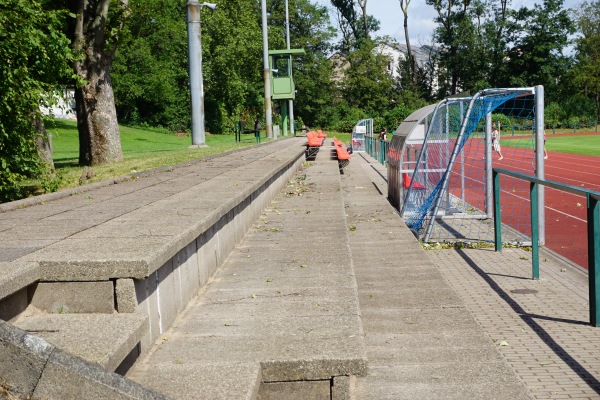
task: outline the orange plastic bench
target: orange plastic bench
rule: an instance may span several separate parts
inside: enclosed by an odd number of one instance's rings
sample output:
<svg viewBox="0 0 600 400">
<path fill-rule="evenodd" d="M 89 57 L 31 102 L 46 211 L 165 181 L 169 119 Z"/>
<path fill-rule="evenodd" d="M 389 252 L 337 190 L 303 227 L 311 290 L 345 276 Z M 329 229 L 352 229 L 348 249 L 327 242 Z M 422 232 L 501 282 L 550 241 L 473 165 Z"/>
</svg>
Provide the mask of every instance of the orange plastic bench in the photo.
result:
<svg viewBox="0 0 600 400">
<path fill-rule="evenodd" d="M 338 166 L 340 171 L 341 171 L 349 164 L 351 157 L 347 150 L 341 141 L 338 140 L 339 144 L 339 146 L 334 139 L 334 143 L 336 143 L 335 150 L 336 148 L 336 153 L 338 161 Z"/>
</svg>

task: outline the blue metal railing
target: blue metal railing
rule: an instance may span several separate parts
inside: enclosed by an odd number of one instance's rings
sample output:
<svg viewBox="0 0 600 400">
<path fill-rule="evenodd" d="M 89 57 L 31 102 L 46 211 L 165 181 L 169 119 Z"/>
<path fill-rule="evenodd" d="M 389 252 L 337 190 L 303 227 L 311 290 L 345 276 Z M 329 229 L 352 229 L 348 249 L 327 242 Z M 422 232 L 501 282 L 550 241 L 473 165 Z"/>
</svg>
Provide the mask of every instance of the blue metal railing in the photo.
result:
<svg viewBox="0 0 600 400">
<path fill-rule="evenodd" d="M 590 316 L 590 324 L 595 327 L 600 326 L 600 308 L 598 304 L 600 293 L 600 193 L 578 187 L 539 178 L 500 168 L 493 168 L 494 217 L 495 247 L 496 251 L 502 251 L 501 220 L 500 195 L 500 175 L 504 175 L 530 182 L 531 228 L 532 250 L 532 279 L 539 279 L 539 243 L 538 220 L 538 204 L 537 199 L 538 185 L 544 186 L 585 197 L 587 201 L 587 225 L 588 259 L 589 302 Z"/>
</svg>

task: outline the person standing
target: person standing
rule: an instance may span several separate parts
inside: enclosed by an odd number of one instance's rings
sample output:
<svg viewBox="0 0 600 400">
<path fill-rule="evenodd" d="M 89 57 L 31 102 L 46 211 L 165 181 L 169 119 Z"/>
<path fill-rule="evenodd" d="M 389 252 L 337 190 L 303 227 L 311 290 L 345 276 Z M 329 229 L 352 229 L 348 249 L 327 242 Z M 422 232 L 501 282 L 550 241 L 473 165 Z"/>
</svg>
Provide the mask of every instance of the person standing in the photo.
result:
<svg viewBox="0 0 600 400">
<path fill-rule="evenodd" d="M 383 128 L 379 135 L 379 139 L 382 141 L 387 141 L 387 131 L 385 127 L 383 127 Z"/>
<path fill-rule="evenodd" d="M 502 160 L 503 156 L 501 151 L 500 140 L 500 134 L 499 130 L 496 125 L 497 124 L 493 124 L 492 127 L 492 146 L 494 150 L 499 156 L 498 160 Z"/>
</svg>

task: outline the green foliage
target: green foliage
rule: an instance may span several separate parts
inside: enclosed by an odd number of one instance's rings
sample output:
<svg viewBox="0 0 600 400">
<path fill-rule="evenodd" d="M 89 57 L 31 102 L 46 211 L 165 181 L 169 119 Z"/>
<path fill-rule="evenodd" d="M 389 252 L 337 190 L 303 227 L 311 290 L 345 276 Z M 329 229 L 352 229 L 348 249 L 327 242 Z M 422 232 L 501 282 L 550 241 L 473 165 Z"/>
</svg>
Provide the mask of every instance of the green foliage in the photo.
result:
<svg viewBox="0 0 600 400">
<path fill-rule="evenodd" d="M 564 0 L 545 0 L 541 5 L 535 4 L 532 9 L 522 8 L 515 12 L 513 24 L 513 45 L 508 54 L 506 83 L 510 86 L 524 87 L 525 86 L 544 85 L 546 99 L 553 102 L 559 95 L 557 77 L 565 76 L 570 67 L 569 59 L 562 54 L 563 50 L 569 43 L 568 36 L 574 33 L 574 25 L 567 10 L 563 9 Z"/>
<path fill-rule="evenodd" d="M 346 71 L 341 90 L 343 98 L 348 102 L 350 106 L 362 109 L 367 115 L 380 115 L 393 106 L 393 81 L 391 75 L 387 73 L 388 58 L 378 52 L 374 51 L 376 43 L 369 41 L 365 41 L 361 47 L 348 55 L 348 59 L 350 66 Z"/>
<path fill-rule="evenodd" d="M 68 61 L 71 57 L 68 40 L 62 33 L 63 13 L 44 11 L 39 3 L 34 1 L 14 0 L 4 0 L 0 5 L 0 95 L 0 202 L 12 200 L 22 197 L 26 190 L 19 184 L 22 180 L 35 175 L 42 175 L 46 173 L 46 167 L 41 163 L 35 141 L 39 134 L 33 126 L 34 119 L 39 118 L 39 105 L 45 94 L 51 91 L 55 83 L 69 74 Z"/>
<path fill-rule="evenodd" d="M 146 1 L 130 1 L 131 13 L 121 42 L 117 50 L 111 73 L 115 95 L 115 103 L 120 122 L 143 126 L 162 126 L 174 131 L 186 131 L 190 124 L 190 94 L 187 86 L 188 78 L 186 7 L 171 0 L 148 0 Z"/>
<path fill-rule="evenodd" d="M 576 64 L 574 69 L 571 74 L 573 82 L 578 91 L 593 100 L 595 104 L 596 112 L 595 119 L 597 120 L 600 115 L 600 1 L 584 2 L 581 6 L 576 15 L 577 22 L 581 35 L 576 41 Z"/>
<path fill-rule="evenodd" d="M 545 106 L 544 112 L 545 111 L 544 116 L 545 124 L 549 127 L 556 127 L 560 126 L 561 121 L 563 121 L 566 115 L 564 111 L 560 105 L 555 102 L 553 102 Z"/>
</svg>

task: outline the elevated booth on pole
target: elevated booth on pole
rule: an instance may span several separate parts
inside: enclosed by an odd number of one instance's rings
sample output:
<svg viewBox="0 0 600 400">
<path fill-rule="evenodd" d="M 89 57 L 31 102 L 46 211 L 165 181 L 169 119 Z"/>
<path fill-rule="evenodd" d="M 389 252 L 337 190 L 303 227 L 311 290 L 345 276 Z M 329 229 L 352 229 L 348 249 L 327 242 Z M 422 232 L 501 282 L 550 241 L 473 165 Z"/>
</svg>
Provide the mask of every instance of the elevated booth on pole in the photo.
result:
<svg viewBox="0 0 600 400">
<path fill-rule="evenodd" d="M 285 50 L 270 50 L 269 55 L 271 90 L 271 96 L 272 100 L 280 100 L 283 131 L 283 136 L 287 136 L 289 123 L 288 118 L 288 100 L 295 100 L 295 86 L 293 78 L 293 71 L 292 64 L 294 55 L 305 55 L 304 49 L 287 49 Z"/>
</svg>

